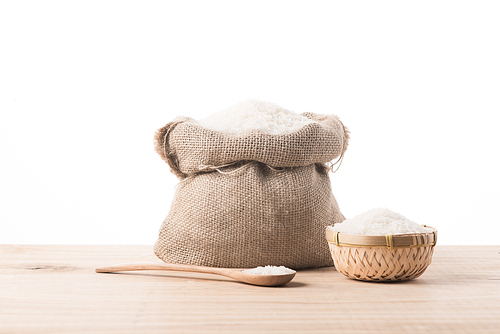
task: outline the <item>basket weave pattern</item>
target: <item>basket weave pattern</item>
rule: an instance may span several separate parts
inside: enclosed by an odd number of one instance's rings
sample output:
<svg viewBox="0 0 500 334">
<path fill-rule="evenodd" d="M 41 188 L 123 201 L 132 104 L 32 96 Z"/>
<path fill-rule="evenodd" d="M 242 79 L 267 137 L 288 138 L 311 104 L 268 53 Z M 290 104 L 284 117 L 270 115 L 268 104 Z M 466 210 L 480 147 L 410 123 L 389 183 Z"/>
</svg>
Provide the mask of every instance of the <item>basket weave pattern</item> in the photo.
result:
<svg viewBox="0 0 500 334">
<path fill-rule="evenodd" d="M 326 235 L 332 257 L 337 271 L 350 278 L 365 281 L 402 281 L 416 278 L 422 275 L 431 262 L 434 248 L 437 238 L 437 234 L 435 228 L 429 227 L 434 231 L 430 233 L 419 233 L 400 235 L 372 236 L 351 235 L 336 232 L 327 228 Z"/>
<path fill-rule="evenodd" d="M 396 281 L 407 280 L 419 277 L 424 272 L 431 262 L 433 251 L 433 246 L 427 246 L 412 248 L 404 248 L 389 250 L 388 248 L 374 247 L 347 247 L 339 246 L 330 243 L 329 246 L 336 269 L 347 277 L 359 280 L 370 281 Z"/>
</svg>

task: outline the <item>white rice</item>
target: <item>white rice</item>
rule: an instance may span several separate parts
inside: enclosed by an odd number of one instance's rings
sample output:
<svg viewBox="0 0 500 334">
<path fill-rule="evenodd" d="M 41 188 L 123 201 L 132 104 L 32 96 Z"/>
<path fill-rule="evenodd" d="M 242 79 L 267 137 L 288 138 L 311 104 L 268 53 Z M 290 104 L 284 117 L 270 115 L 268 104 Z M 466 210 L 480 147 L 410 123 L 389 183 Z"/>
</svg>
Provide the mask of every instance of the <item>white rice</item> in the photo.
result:
<svg viewBox="0 0 500 334">
<path fill-rule="evenodd" d="M 377 236 L 391 234 L 424 233 L 428 233 L 432 232 L 432 229 L 424 227 L 410 220 L 398 213 L 389 210 L 385 208 L 376 208 L 344 221 L 344 222 L 327 227 L 334 231 L 347 234 Z"/>
<path fill-rule="evenodd" d="M 266 275 L 283 275 L 288 274 L 295 273 L 295 271 L 291 269 L 290 269 L 283 266 L 276 267 L 278 266 L 272 266 L 268 265 L 264 267 L 259 266 L 255 268 L 251 269 L 243 270 L 242 272 L 247 274 Z"/>
<path fill-rule="evenodd" d="M 206 128 L 226 133 L 235 134 L 250 130 L 259 130 L 268 134 L 280 134 L 292 132 L 308 124 L 317 122 L 281 107 L 275 104 L 267 102 L 250 99 L 241 102 L 220 112 L 211 115 L 204 119 L 197 121 L 198 124 Z"/>
</svg>

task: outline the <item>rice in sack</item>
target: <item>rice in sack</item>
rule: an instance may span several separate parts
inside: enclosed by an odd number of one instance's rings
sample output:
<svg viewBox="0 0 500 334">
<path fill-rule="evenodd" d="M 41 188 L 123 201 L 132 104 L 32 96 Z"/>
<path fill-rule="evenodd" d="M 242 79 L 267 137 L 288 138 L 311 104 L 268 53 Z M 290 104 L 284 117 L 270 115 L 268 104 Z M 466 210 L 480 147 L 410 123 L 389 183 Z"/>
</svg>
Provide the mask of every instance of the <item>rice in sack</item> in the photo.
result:
<svg viewBox="0 0 500 334">
<path fill-rule="evenodd" d="M 154 250 L 156 255 L 165 262 L 232 268 L 249 268 L 268 265 L 278 265 L 298 269 L 334 265 L 327 246 L 323 242 L 325 226 L 341 222 L 344 218 L 331 191 L 328 162 L 343 156 L 348 142 L 348 132 L 336 116 L 305 113 L 298 115 L 273 104 L 252 100 L 248 100 L 199 122 L 185 117 L 177 119 L 158 130 L 155 139 L 156 150 L 180 179 L 169 213 L 162 225 Z"/>
</svg>

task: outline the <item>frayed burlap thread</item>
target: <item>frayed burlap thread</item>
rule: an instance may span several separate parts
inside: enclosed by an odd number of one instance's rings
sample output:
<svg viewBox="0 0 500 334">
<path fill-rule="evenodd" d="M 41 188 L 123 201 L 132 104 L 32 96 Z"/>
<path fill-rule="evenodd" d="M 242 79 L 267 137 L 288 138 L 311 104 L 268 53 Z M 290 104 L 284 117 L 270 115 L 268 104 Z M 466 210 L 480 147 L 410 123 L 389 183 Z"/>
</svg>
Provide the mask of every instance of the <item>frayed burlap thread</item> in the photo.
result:
<svg viewBox="0 0 500 334">
<path fill-rule="evenodd" d="M 344 220 L 331 189 L 327 163 L 336 158 L 341 157 L 347 146 L 348 132 L 336 116 L 302 114 L 317 121 L 289 134 L 270 135 L 257 131 L 249 131 L 242 134 L 234 135 L 211 130 L 199 126 L 194 120 L 186 118 L 175 120 L 159 130 L 155 138 L 156 150 L 169 165 L 173 173 L 180 178 L 169 213 L 162 225 L 154 250 L 156 255 L 165 262 L 217 267 L 242 268 L 270 265 L 282 265 L 295 269 L 329 266 L 333 264 L 328 248 L 324 243 L 324 227 Z"/>
</svg>

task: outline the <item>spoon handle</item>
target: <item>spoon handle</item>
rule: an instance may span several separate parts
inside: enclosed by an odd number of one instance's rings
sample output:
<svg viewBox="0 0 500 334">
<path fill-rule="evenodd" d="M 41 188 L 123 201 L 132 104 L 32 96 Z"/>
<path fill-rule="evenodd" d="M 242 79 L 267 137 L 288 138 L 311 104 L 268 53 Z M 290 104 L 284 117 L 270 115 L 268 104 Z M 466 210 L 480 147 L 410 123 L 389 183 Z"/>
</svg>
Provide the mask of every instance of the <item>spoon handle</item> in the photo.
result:
<svg viewBox="0 0 500 334">
<path fill-rule="evenodd" d="M 159 263 L 137 263 L 133 264 L 121 264 L 109 266 L 99 267 L 95 269 L 95 273 L 107 273 L 125 271 L 153 270 L 167 270 L 176 271 L 195 272 L 202 273 L 215 274 L 219 275 L 226 276 L 234 270 L 229 269 L 198 266 L 186 265 L 179 264 Z"/>
<path fill-rule="evenodd" d="M 243 273 L 241 270 L 225 268 L 218 268 L 199 266 L 165 263 L 136 263 L 132 264 L 122 264 L 95 268 L 95 272 L 100 273 L 107 273 L 125 271 L 150 270 L 165 270 L 176 271 L 195 272 L 220 275 L 234 279 L 238 281 L 254 285 L 263 286 L 280 286 L 285 284 L 292 280 L 295 275 L 295 271 L 293 274 L 279 275 L 259 275 Z"/>
</svg>

